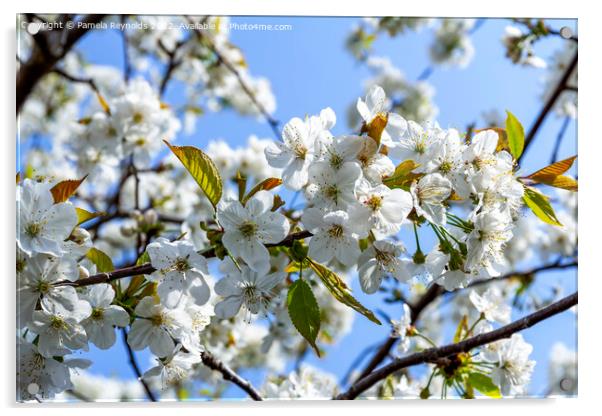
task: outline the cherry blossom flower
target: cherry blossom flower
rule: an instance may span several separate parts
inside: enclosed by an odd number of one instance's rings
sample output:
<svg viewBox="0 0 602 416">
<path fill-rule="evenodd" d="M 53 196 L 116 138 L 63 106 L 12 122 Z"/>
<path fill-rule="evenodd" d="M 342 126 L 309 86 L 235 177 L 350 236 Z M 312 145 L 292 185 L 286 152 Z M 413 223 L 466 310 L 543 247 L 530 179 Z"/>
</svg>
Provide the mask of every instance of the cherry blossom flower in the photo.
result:
<svg viewBox="0 0 602 416">
<path fill-rule="evenodd" d="M 170 309 L 164 307 L 160 304 L 153 297 L 147 296 L 140 301 L 134 311 L 137 318 L 131 326 L 131 330 L 128 334 L 127 341 L 133 350 L 141 350 L 148 347 L 153 354 L 159 357 L 165 357 L 172 353 L 176 345 L 174 339 L 179 340 L 186 331 L 188 331 L 192 324 L 191 319 L 182 308 Z"/>
<path fill-rule="evenodd" d="M 358 260 L 358 271 L 360 279 L 360 284 L 363 291 L 369 294 L 375 293 L 379 288 L 385 275 L 391 275 L 401 282 L 408 281 L 411 277 L 406 267 L 399 257 L 405 250 L 401 243 L 388 242 L 382 241 L 376 241 L 361 254 Z"/>
<path fill-rule="evenodd" d="M 72 312 L 79 307 L 80 301 L 74 287 L 68 286 L 55 286 L 54 283 L 61 281 L 75 281 L 79 276 L 78 268 L 76 263 L 67 259 L 50 257 L 45 254 L 38 254 L 33 257 L 24 260 L 24 268 L 18 275 L 18 306 L 19 314 L 18 319 L 22 327 L 28 324 L 38 303 L 47 308 L 54 307 L 66 313 Z"/>
<path fill-rule="evenodd" d="M 358 240 L 358 231 L 361 233 L 357 226 L 353 226 L 347 213 L 341 210 L 325 213 L 316 208 L 310 208 L 305 210 L 302 220 L 307 229 L 314 233 L 309 243 L 309 256 L 319 262 L 325 263 L 333 259 L 335 259 L 348 266 L 353 265 L 357 260 L 360 254 L 360 250 Z"/>
<path fill-rule="evenodd" d="M 481 296 L 474 290 L 470 292 L 469 298 L 477 310 L 490 322 L 498 322 L 502 324 L 506 324 L 510 322 L 511 316 L 511 310 L 510 306 L 506 304 L 505 300 L 500 291 L 497 287 L 489 287 Z"/>
<path fill-rule="evenodd" d="M 391 189 L 384 185 L 371 186 L 368 181 L 360 181 L 356 188 L 356 195 L 360 204 L 353 205 L 349 210 L 349 214 L 352 221 L 362 224 L 374 230 L 378 236 L 383 237 L 389 236 L 395 234 L 400 230 L 402 222 L 406 219 L 408 215 L 413 208 L 413 200 L 411 194 L 401 189 Z"/>
<path fill-rule="evenodd" d="M 85 295 L 85 298 L 89 303 L 92 309 L 90 316 L 81 322 L 86 332 L 89 341 L 101 349 L 108 349 L 116 342 L 115 327 L 124 327 L 128 325 L 130 321 L 129 315 L 122 307 L 115 305 L 111 305 L 114 299 L 115 293 L 110 284 L 99 284 L 90 288 Z"/>
<path fill-rule="evenodd" d="M 418 215 L 423 217 L 428 221 L 435 224 L 442 225 L 446 224 L 446 209 L 443 203 L 450 195 L 452 190 L 452 186 L 450 181 L 437 173 L 432 174 L 428 174 L 412 184 L 410 189 L 414 202 L 414 207 Z"/>
<path fill-rule="evenodd" d="M 265 150 L 265 154 L 269 164 L 274 167 L 284 169 L 282 175 L 283 182 L 285 186 L 292 190 L 300 190 L 305 186 L 308 180 L 308 167 L 315 158 L 316 142 L 322 138 L 326 130 L 331 127 L 334 123 L 332 118 L 334 114 L 331 109 L 326 109 L 321 113 L 319 117 L 315 116 L 309 117 L 304 121 L 296 117 L 290 120 L 283 128 L 283 142 L 276 142 L 268 146 Z"/>
<path fill-rule="evenodd" d="M 269 268 L 269 253 L 264 244 L 277 243 L 283 240 L 288 234 L 290 227 L 288 220 L 281 214 L 271 211 L 273 204 L 273 195 L 267 191 L 259 191 L 243 206 L 240 202 L 235 200 L 223 201 L 218 204 L 217 217 L 219 222 L 224 229 L 222 240 L 225 248 L 235 257 L 241 257 L 250 268 L 258 272 L 266 272 Z"/>
<path fill-rule="evenodd" d="M 268 305 L 274 294 L 273 289 L 284 280 L 285 274 L 281 272 L 269 274 L 258 273 L 250 268 L 243 265 L 240 271 L 236 270 L 226 276 L 216 283 L 215 288 L 216 293 L 224 298 L 215 305 L 215 313 L 218 318 L 225 319 L 235 316 L 242 306 L 251 314 L 255 314 L 265 313 Z"/>
<path fill-rule="evenodd" d="M 369 125 L 377 118 L 385 120 L 386 124 L 380 138 L 380 142 L 387 147 L 395 147 L 395 141 L 403 135 L 407 128 L 407 123 L 405 119 L 396 113 L 389 112 L 389 105 L 384 90 L 379 85 L 373 85 L 367 93 L 365 101 L 358 97 L 356 106 L 357 110 L 361 116 L 365 124 Z"/>
<path fill-rule="evenodd" d="M 59 257 L 63 252 L 62 242 L 70 235 L 77 222 L 77 215 L 74 206 L 67 202 L 55 204 L 50 189 L 52 185 L 48 183 L 38 183 L 26 178 L 18 189 L 17 212 L 19 216 L 18 227 L 18 236 L 17 243 L 22 250 L 29 255 L 36 253 L 44 253 Z"/>
<path fill-rule="evenodd" d="M 194 297 L 197 304 L 201 305 L 207 302 L 210 296 L 210 290 L 204 277 L 209 274 L 206 259 L 195 251 L 193 245 L 186 241 L 179 241 L 171 242 L 164 238 L 160 238 L 147 246 L 147 251 L 151 259 L 151 263 L 157 270 L 150 275 L 150 280 L 158 283 L 157 292 L 163 304 L 169 308 L 177 307 L 187 292 Z M 193 282 L 199 283 L 193 286 Z"/>
<path fill-rule="evenodd" d="M 88 349 L 86 333 L 80 322 L 91 314 L 91 308 L 88 302 L 80 302 L 75 310 L 66 312 L 61 308 L 50 305 L 50 307 L 34 311 L 32 317 L 32 321 L 29 326 L 33 332 L 39 335 L 38 349 L 39 353 L 45 357 L 61 356 L 69 353 L 73 350 L 83 349 L 87 351 Z"/>
</svg>

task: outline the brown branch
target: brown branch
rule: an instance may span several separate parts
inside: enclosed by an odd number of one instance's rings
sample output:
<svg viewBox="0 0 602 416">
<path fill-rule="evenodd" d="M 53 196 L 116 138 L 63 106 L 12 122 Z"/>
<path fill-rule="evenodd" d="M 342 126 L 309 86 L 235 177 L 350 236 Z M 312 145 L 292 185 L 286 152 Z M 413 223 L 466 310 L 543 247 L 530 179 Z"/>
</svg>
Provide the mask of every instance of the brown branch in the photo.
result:
<svg viewBox="0 0 602 416">
<path fill-rule="evenodd" d="M 172 50 L 167 49 L 160 38 L 158 44 L 159 48 L 167 55 L 169 59 L 162 78 L 159 89 L 159 95 L 161 98 L 164 94 L 168 84 L 175 70 L 181 65 L 182 61 L 180 58 L 180 60 L 176 59 L 177 51 L 188 42 L 190 38 L 185 40 L 177 42 Z"/>
<path fill-rule="evenodd" d="M 67 29 L 47 31 L 41 31 L 33 37 L 35 41 L 32 48 L 31 54 L 28 60 L 22 63 L 17 74 L 16 85 L 16 112 L 18 115 L 23 105 L 37 84 L 73 47 L 89 30 L 89 26 L 99 22 L 106 16 L 91 14 L 83 17 L 80 21 L 83 25 L 77 25 L 72 29 Z"/>
<path fill-rule="evenodd" d="M 138 380 L 142 385 L 149 400 L 156 403 L 157 399 L 144 379 L 142 374 L 137 363 L 135 356 L 127 340 L 127 336 L 128 334 L 125 328 L 122 329 L 123 342 L 127 352 L 130 364 Z"/>
<path fill-rule="evenodd" d="M 509 273 L 497 278 L 477 280 L 468 285 L 467 289 L 496 281 L 505 280 L 516 277 L 532 275 L 543 271 L 556 270 L 568 268 L 577 267 L 578 263 L 575 261 L 567 264 L 561 264 L 557 262 L 550 264 L 537 267 L 523 272 L 515 273 Z M 446 292 L 443 287 L 434 283 L 415 304 L 408 304 L 412 315 L 412 323 L 414 326 L 424 309 L 429 305 L 438 297 Z M 362 379 L 372 372 L 375 368 L 387 358 L 392 347 L 394 346 L 398 339 L 389 335 L 360 374 L 357 379 Z"/>
<path fill-rule="evenodd" d="M 336 400 L 350 400 L 355 398 L 378 382 L 397 371 L 412 366 L 425 363 L 431 363 L 458 353 L 467 352 L 473 349 L 502 339 L 511 337 L 514 333 L 521 331 L 570 308 L 578 303 L 578 292 L 575 293 L 556 302 L 544 308 L 496 330 L 481 334 L 457 343 L 435 348 L 430 348 L 420 352 L 396 359 L 389 364 L 359 380 L 346 391 L 335 397 Z"/>
<path fill-rule="evenodd" d="M 222 374 L 223 379 L 233 383 L 248 394 L 254 401 L 262 401 L 263 399 L 257 390 L 253 387 L 249 381 L 244 379 L 228 366 L 219 360 L 208 351 L 201 352 L 202 361 L 204 365 L 215 371 L 217 371 Z"/>
<path fill-rule="evenodd" d="M 149 263 L 141 264 L 117 269 L 111 272 L 98 274 L 74 281 L 63 280 L 55 283 L 54 286 L 64 286 L 81 287 L 104 283 L 109 283 L 113 281 L 128 277 L 153 273 L 156 269 Z M 285 239 L 278 243 L 264 245 L 267 247 L 290 247 L 294 241 L 303 239 L 313 236 L 309 231 L 301 231 L 288 235 Z M 213 248 L 199 253 L 208 258 L 212 258 L 216 256 L 215 251 Z"/>
<path fill-rule="evenodd" d="M 555 89 L 548 99 L 529 131 L 525 139 L 524 149 L 521 158 L 524 157 L 525 154 L 546 117 L 553 107 L 560 96 L 567 88 L 569 78 L 577 66 L 578 58 L 578 53 L 576 52 Z"/>
</svg>

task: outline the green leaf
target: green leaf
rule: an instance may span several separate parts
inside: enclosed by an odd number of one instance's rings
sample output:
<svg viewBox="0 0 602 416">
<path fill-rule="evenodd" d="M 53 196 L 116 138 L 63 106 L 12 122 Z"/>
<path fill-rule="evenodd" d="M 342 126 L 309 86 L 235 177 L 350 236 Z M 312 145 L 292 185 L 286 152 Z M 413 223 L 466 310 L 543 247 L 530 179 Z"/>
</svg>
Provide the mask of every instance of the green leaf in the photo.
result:
<svg viewBox="0 0 602 416">
<path fill-rule="evenodd" d="M 105 215 L 105 213 L 103 212 L 98 212 L 94 213 L 78 207 L 76 207 L 77 219 L 77 225 L 81 225 L 83 223 L 95 218 Z"/>
<path fill-rule="evenodd" d="M 310 287 L 304 279 L 298 279 L 289 287 L 287 299 L 288 311 L 290 317 L 293 324 L 300 334 L 305 338 L 315 351 L 318 356 L 320 356 L 319 350 L 316 344 L 316 340 L 320 327 L 320 310 L 314 295 Z"/>
<path fill-rule="evenodd" d="M 136 261 L 136 265 L 142 265 L 148 263 L 152 262 L 151 261 L 150 257 L 147 251 L 145 250 Z"/>
<path fill-rule="evenodd" d="M 468 332 L 468 316 L 466 315 L 465 314 L 459 323 L 454 336 L 453 341 L 455 343 L 457 343 L 462 340 L 462 333 L 464 332 Z"/>
<path fill-rule="evenodd" d="M 86 179 L 87 175 L 80 180 L 68 180 L 62 181 L 53 186 L 50 190 L 54 199 L 54 203 L 61 203 L 67 201 L 75 192 L 82 182 Z"/>
<path fill-rule="evenodd" d="M 490 377 L 484 374 L 476 372 L 468 374 L 468 381 L 472 387 L 477 390 L 481 393 L 489 397 L 496 398 L 501 398 L 502 396 L 500 390 L 498 386 L 494 384 Z"/>
<path fill-rule="evenodd" d="M 537 217 L 546 223 L 557 226 L 562 226 L 562 225 L 557 218 L 553 209 L 549 202 L 549 198 L 535 189 L 525 185 L 523 199 L 525 203 Z"/>
<path fill-rule="evenodd" d="M 211 159 L 203 152 L 199 149 L 192 146 L 172 146 L 166 141 L 164 141 L 170 149 L 178 158 L 190 173 L 215 208 L 222 195 L 223 186 L 221 177 L 217 168 Z"/>
<path fill-rule="evenodd" d="M 324 266 L 308 258 L 310 267 L 311 267 L 334 297 L 340 302 L 350 307 L 363 315 L 373 322 L 380 325 L 382 324 L 371 311 L 366 308 L 350 294 L 349 288 L 341 278 L 333 272 Z"/>
<path fill-rule="evenodd" d="M 520 122 L 518 120 L 510 111 L 506 111 L 507 113 L 506 126 L 506 131 L 508 139 L 508 146 L 511 153 L 515 160 L 518 160 L 522 154 L 524 149 L 524 144 L 525 140 L 524 129 Z"/>
<path fill-rule="evenodd" d="M 94 264 L 95 264 L 99 273 L 106 273 L 110 272 L 114 270 L 114 266 L 112 261 L 110 257 L 99 249 L 93 247 L 87 252 L 86 257 Z"/>
</svg>

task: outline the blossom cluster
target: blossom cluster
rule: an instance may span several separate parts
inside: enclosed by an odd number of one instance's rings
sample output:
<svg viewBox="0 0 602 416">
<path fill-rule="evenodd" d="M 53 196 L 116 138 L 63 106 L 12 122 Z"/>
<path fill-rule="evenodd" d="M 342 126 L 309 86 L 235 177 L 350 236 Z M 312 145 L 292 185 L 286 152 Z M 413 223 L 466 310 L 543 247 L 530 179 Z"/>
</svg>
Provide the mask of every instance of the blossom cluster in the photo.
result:
<svg viewBox="0 0 602 416">
<path fill-rule="evenodd" d="M 69 53 L 60 68 L 67 73 L 91 76 L 93 89 L 53 72 L 40 83 L 20 114 L 30 136 L 42 133 L 52 138 L 52 152 L 33 146 L 28 154 L 28 167 L 17 175 L 17 396 L 19 400 L 69 399 L 71 390 L 93 399 L 141 399 L 150 389 L 163 399 L 180 397 L 200 385 L 216 397 L 223 391 L 223 377 L 201 358 L 209 353 L 231 370 L 267 369 L 267 376 L 258 391 L 268 399 L 320 399 L 333 397 L 358 378 L 357 370 L 340 383 L 334 376 L 301 362 L 313 349 L 319 356 L 349 333 L 359 314 L 387 328 L 397 344 L 396 356 L 443 344 L 448 325 L 456 328 L 454 343 L 511 322 L 514 305 L 525 300 L 533 273 L 505 279 L 536 256 L 557 265 L 577 256 L 576 194 L 561 190 L 553 201 L 557 213 L 533 184 L 542 183 L 520 171 L 516 142 L 496 122 L 484 129 L 442 128 L 437 122 L 432 87 L 424 81 L 410 83 L 388 58 L 364 56 L 373 77 L 364 84 L 365 94 L 350 109 L 351 134 L 335 134 L 337 115 L 328 107 L 314 115 L 290 118 L 276 141 L 251 135 L 242 147 L 232 147 L 223 139 L 210 140 L 202 151 L 194 146 L 171 146 L 181 129 L 191 131 L 202 106 L 216 111 L 228 106 L 251 116 L 271 114 L 276 105 L 267 80 L 251 77 L 242 53 L 221 29 L 228 22 L 226 17 L 180 18 L 145 16 L 135 18 L 154 30 L 126 30 L 128 52 L 138 75 L 124 81 L 119 71 L 86 63 Z M 509 338 L 446 359 L 452 363 L 425 363 L 426 372 L 390 376 L 362 394 L 363 398 L 427 397 L 450 394 L 469 398 L 480 381 L 494 385 L 482 394 L 525 395 L 535 366 L 530 343 L 518 333 Z M 112 349 L 120 335 L 131 355 L 148 349 L 152 358 L 141 365 L 140 380 L 133 384 L 93 375 L 87 355 L 90 344 L 101 350 Z M 465 66 L 473 53 L 469 37 L 475 21 L 444 18 L 436 31 L 430 59 L 436 64 Z M 558 346 L 549 369 L 553 391 L 576 391 L 575 356 Z M 376 32 L 387 31 L 392 35 L 433 25 L 432 19 L 381 18 L 364 21 Z M 360 303 L 381 293 L 391 297 L 383 300 L 402 305 L 403 315 L 391 321 L 380 309 L 378 316 Z M 163 102 L 165 74 L 186 84 L 186 104 L 178 108 Z M 433 297 L 416 323 L 416 305 L 432 289 L 454 295 Z M 197 35 L 172 28 L 177 23 L 203 23 L 212 28 Z M 532 205 L 535 194 L 549 217 L 524 216 L 525 202 Z M 547 298 L 530 292 L 527 307 L 550 303 L 561 294 L 557 291 Z M 570 91 L 565 91 L 567 113 L 577 109 Z M 576 180 L 563 176 L 566 188 L 576 190 Z M 171 73 L 156 71 L 155 62 L 172 68 Z M 58 89 L 62 94 L 60 103 L 51 100 Z M 298 368 L 287 373 L 291 361 L 297 361 Z M 567 52 L 558 69 L 573 55 Z M 506 43 L 516 43 L 509 32 Z"/>
</svg>

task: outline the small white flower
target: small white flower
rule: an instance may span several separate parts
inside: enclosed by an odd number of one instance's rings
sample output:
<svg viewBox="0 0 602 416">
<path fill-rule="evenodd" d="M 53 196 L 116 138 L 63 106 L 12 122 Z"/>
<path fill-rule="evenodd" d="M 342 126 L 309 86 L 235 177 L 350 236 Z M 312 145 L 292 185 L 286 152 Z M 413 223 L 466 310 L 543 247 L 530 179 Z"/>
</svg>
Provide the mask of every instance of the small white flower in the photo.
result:
<svg viewBox="0 0 602 416">
<path fill-rule="evenodd" d="M 362 147 L 357 155 L 357 159 L 361 166 L 365 178 L 374 184 L 381 184 L 384 177 L 392 175 L 395 170 L 395 166 L 389 157 L 379 152 L 378 151 L 378 146 L 372 138 L 368 137 L 363 137 Z"/>
<path fill-rule="evenodd" d="M 510 393 L 512 389 L 520 389 L 528 384 L 536 362 L 528 359 L 533 349 L 532 345 L 525 342 L 521 334 L 516 333 L 509 339 L 505 339 L 497 342 L 490 347 L 493 351 L 490 358 L 498 364 L 493 370 L 492 375 L 492 380 L 501 387 L 502 392 L 505 396 Z"/>
<path fill-rule="evenodd" d="M 89 302 L 92 309 L 90 316 L 82 321 L 82 324 L 85 329 L 89 341 L 96 345 L 99 349 L 108 349 L 114 344 L 116 339 L 114 326 L 123 327 L 129 325 L 129 315 L 122 307 L 115 305 L 111 305 L 115 295 L 113 288 L 108 284 L 99 284 L 91 287 L 85 295 L 85 299 Z"/>
<path fill-rule="evenodd" d="M 81 302 L 75 310 L 67 313 L 62 308 L 58 308 L 51 304 L 49 308 L 44 308 L 34 311 L 32 317 L 32 323 L 28 326 L 33 332 L 39 335 L 38 349 L 41 354 L 46 357 L 61 356 L 69 353 L 73 350 L 83 349 L 88 350 L 87 338 L 86 333 L 80 322 L 91 314 L 91 310 L 90 305 L 86 302 Z"/>
<path fill-rule="evenodd" d="M 321 263 L 325 263 L 333 259 L 333 258 L 348 266 L 355 264 L 360 253 L 360 249 L 358 243 L 358 236 L 356 227 L 352 225 L 348 214 L 344 211 L 337 211 L 326 213 L 316 208 L 309 208 L 303 213 L 302 221 L 306 228 L 313 233 L 309 243 L 309 249 L 308 256 Z"/>
<path fill-rule="evenodd" d="M 85 368 L 91 365 L 90 361 L 82 359 L 63 359 L 62 362 L 50 357 L 46 357 L 41 354 L 36 346 L 26 341 L 22 338 L 17 338 L 17 400 L 50 399 L 57 394 L 73 387 L 71 380 L 70 369 Z M 38 391 L 34 393 L 31 391 L 31 386 L 36 386 Z"/>
<path fill-rule="evenodd" d="M 177 345 L 173 352 L 168 356 L 164 358 L 156 358 L 157 365 L 144 373 L 143 378 L 146 379 L 151 379 L 155 377 L 160 377 L 163 391 L 164 390 L 169 387 L 186 380 L 189 376 L 193 366 L 201 361 L 200 354 L 195 354 L 183 352 L 181 350 L 181 346 Z"/>
<path fill-rule="evenodd" d="M 511 220 L 507 213 L 496 211 L 490 211 L 478 214 L 474 221 L 474 230 L 468 235 L 467 242 L 467 246 L 468 252 L 465 267 L 469 270 L 478 274 L 482 273 L 486 277 L 492 277 L 499 276 L 501 272 L 501 267 L 504 263 L 503 250 L 505 243 L 509 241 L 513 235 L 511 229 Z"/>
<path fill-rule="evenodd" d="M 334 123 L 332 117 L 334 113 L 332 111 L 323 111 L 319 117 L 313 116 L 308 118 L 304 121 L 296 117 L 290 120 L 283 128 L 283 142 L 275 142 L 267 146 L 265 150 L 265 154 L 270 166 L 284 169 L 282 175 L 283 182 L 286 187 L 295 191 L 302 189 L 307 184 L 308 178 L 308 169 L 315 157 L 316 145 L 316 141 L 320 140 L 325 133 L 326 129 L 331 127 Z"/>
<path fill-rule="evenodd" d="M 481 296 L 474 290 L 471 291 L 469 297 L 471 301 L 477 310 L 484 315 L 485 319 L 490 322 L 498 322 L 504 324 L 509 323 L 511 318 L 511 307 L 505 303 L 505 300 L 500 291 L 497 287 L 489 287 Z"/>
<path fill-rule="evenodd" d="M 252 314 L 256 314 L 265 313 L 268 305 L 275 294 L 273 291 L 276 286 L 284 280 L 285 274 L 280 272 L 270 274 L 266 275 L 262 273 L 261 274 L 243 265 L 240 271 L 236 270 L 232 272 L 215 284 L 215 292 L 225 298 L 215 305 L 215 313 L 218 318 L 227 319 L 236 315 L 242 306 Z"/>
<path fill-rule="evenodd" d="M 429 174 L 423 177 L 419 181 L 412 183 L 410 191 L 414 200 L 414 207 L 418 215 L 423 217 L 430 222 L 439 225 L 444 225 L 446 222 L 446 209 L 443 203 L 450 195 L 452 190 L 451 182 L 446 178 L 437 173 Z"/>
<path fill-rule="evenodd" d="M 210 291 L 205 278 L 209 273 L 206 259 L 195 251 L 192 243 L 185 241 L 179 241 L 171 242 L 164 238 L 160 238 L 147 246 L 147 251 L 150 257 L 152 266 L 158 269 L 150 275 L 150 280 L 158 283 L 157 292 L 163 304 L 169 308 L 176 308 L 187 291 L 194 297 L 197 304 L 201 305 L 207 302 L 210 296 Z M 200 284 L 192 286 L 195 282 Z"/>
<path fill-rule="evenodd" d="M 54 258 L 44 254 L 38 254 L 33 257 L 23 260 L 24 268 L 18 275 L 18 306 L 19 314 L 18 319 L 22 327 L 26 325 L 31 319 L 38 302 L 48 308 L 52 306 L 60 309 L 66 313 L 74 311 L 80 302 L 74 287 L 68 286 L 55 286 L 54 283 L 64 280 L 75 281 L 79 276 L 78 268 L 76 263 L 63 258 Z"/>
<path fill-rule="evenodd" d="M 400 339 L 398 346 L 398 350 L 402 353 L 406 353 L 409 349 L 411 340 L 410 333 L 413 329 L 411 311 L 408 305 L 404 303 L 403 308 L 404 313 L 399 321 L 391 320 L 391 323 L 393 327 L 393 332 L 392 336 Z"/>
<path fill-rule="evenodd" d="M 356 188 L 356 195 L 360 204 L 353 206 L 349 209 L 351 220 L 368 228 L 374 229 L 380 238 L 395 234 L 400 230 L 402 222 L 406 219 L 413 207 L 413 202 L 411 194 L 401 189 L 391 189 L 384 185 L 371 186 L 368 181 L 360 180 Z"/>
<path fill-rule="evenodd" d="M 409 120 L 408 128 L 403 137 L 401 137 L 389 151 L 390 155 L 394 158 L 402 161 L 411 160 L 420 165 L 415 172 L 426 172 L 428 163 L 432 160 L 436 152 L 440 146 L 438 143 L 438 138 L 443 132 L 439 129 L 429 129 L 425 130 L 422 126 L 415 122 Z"/>
<path fill-rule="evenodd" d="M 512 172 L 513 160 L 511 155 L 505 151 L 496 152 L 498 141 L 499 140 L 497 132 L 490 130 L 486 130 L 476 134 L 472 139 L 471 143 L 463 152 L 462 157 L 467 166 L 467 178 L 472 188 L 472 193 L 478 193 L 487 190 L 498 175 L 503 173 Z"/>
<path fill-rule="evenodd" d="M 405 282 L 411 278 L 406 267 L 399 257 L 405 249 L 401 243 L 389 242 L 380 240 L 375 242 L 361 254 L 358 260 L 358 271 L 362 290 L 366 293 L 371 294 L 376 292 L 379 288 L 385 275 L 390 274 L 401 282 Z"/>
<path fill-rule="evenodd" d="M 283 240 L 288 234 L 290 225 L 286 217 L 281 214 L 271 211 L 273 204 L 273 195 L 267 191 L 258 191 L 244 206 L 237 200 L 223 201 L 218 204 L 217 217 L 220 224 L 225 230 L 221 241 L 233 257 L 241 257 L 250 268 L 261 273 L 266 272 L 269 268 L 269 253 L 264 244 L 277 243 Z"/>
<path fill-rule="evenodd" d="M 331 167 L 327 162 L 316 162 L 309 168 L 310 182 L 306 190 L 306 196 L 312 203 L 316 207 L 328 209 L 346 209 L 348 205 L 356 202 L 354 192 L 356 181 L 361 177 L 362 173 L 361 169 L 358 163 L 354 162 L 348 162 L 344 163 L 336 170 Z"/>
<path fill-rule="evenodd" d="M 341 136 L 323 139 L 316 144 L 318 149 L 318 160 L 326 162 L 335 170 L 339 169 L 344 163 L 349 162 L 356 161 L 356 158 L 362 147 L 363 143 L 363 137 L 351 135 L 349 136 Z"/>
<path fill-rule="evenodd" d="M 17 243 L 22 250 L 29 255 L 36 253 L 44 253 L 59 257 L 63 252 L 63 242 L 71 233 L 77 223 L 77 215 L 74 206 L 67 202 L 55 204 L 50 190 L 53 185 L 46 183 L 38 183 L 26 178 L 19 188 L 19 193 L 17 201 L 18 225 L 18 236 Z"/>
<path fill-rule="evenodd" d="M 366 125 L 370 125 L 377 117 L 386 119 L 386 125 L 381 135 L 380 142 L 387 147 L 391 147 L 395 146 L 395 142 L 403 135 L 407 128 L 407 121 L 397 114 L 389 112 L 390 103 L 387 99 L 383 88 L 377 85 L 373 85 L 367 93 L 365 101 L 358 97 L 356 107 L 358 112 Z"/>
<path fill-rule="evenodd" d="M 142 350 L 148 346 L 153 354 L 159 357 L 165 357 L 172 353 L 176 345 L 173 339 L 180 340 L 185 332 L 189 330 L 192 324 L 189 316 L 182 308 L 172 309 L 168 309 L 159 304 L 155 298 L 149 296 L 142 299 L 135 308 L 135 314 L 137 318 L 131 326 L 131 330 L 128 334 L 127 341 L 133 350 Z"/>
</svg>

